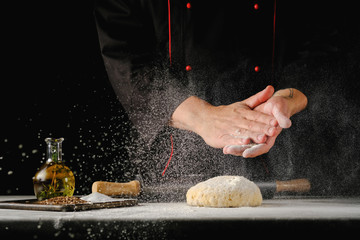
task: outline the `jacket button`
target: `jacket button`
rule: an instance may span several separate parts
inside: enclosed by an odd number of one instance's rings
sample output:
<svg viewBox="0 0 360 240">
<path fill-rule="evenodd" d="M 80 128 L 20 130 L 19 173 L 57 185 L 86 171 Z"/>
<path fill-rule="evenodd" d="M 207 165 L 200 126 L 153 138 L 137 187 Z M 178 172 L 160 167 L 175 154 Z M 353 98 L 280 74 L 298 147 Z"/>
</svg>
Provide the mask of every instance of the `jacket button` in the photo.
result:
<svg viewBox="0 0 360 240">
<path fill-rule="evenodd" d="M 254 4 L 254 9 L 257 10 L 259 9 L 259 5 L 257 4 L 258 3 Z"/>
<path fill-rule="evenodd" d="M 254 69 L 255 72 L 259 72 L 260 71 L 260 67 L 259 66 L 255 66 Z"/>
<path fill-rule="evenodd" d="M 189 1 L 186 5 L 186 6 L 189 10 L 191 7 L 191 3 Z"/>
<path fill-rule="evenodd" d="M 185 69 L 187 70 L 185 71 L 191 71 L 192 69 L 190 65 L 187 65 Z"/>
</svg>

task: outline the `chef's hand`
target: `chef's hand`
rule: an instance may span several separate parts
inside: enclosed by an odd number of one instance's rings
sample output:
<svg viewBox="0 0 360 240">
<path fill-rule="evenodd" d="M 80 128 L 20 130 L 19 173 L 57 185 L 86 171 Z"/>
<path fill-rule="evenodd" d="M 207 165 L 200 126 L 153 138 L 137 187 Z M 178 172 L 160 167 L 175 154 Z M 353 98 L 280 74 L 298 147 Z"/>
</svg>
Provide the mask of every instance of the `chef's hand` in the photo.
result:
<svg viewBox="0 0 360 240">
<path fill-rule="evenodd" d="M 254 108 L 254 110 L 267 114 L 274 116 L 279 124 L 274 135 L 267 138 L 266 142 L 255 146 L 247 146 L 235 145 L 225 146 L 223 149 L 224 154 L 230 154 L 238 156 L 242 156 L 246 158 L 250 158 L 258 156 L 268 152 L 273 146 L 278 135 L 279 135 L 283 128 L 288 128 L 292 125 L 290 118 L 291 116 L 305 108 L 307 104 L 307 99 L 305 95 L 299 91 L 291 88 L 289 89 L 280 90 L 273 95 L 269 100 L 261 104 Z"/>
<path fill-rule="evenodd" d="M 180 104 L 174 112 L 172 116 L 172 120 L 170 124 L 175 127 L 192 131 L 200 135 L 208 145 L 217 148 L 223 148 L 228 145 L 240 145 L 249 144 L 251 141 L 257 143 L 265 143 L 268 138 L 275 135 L 278 123 L 275 117 L 260 111 L 255 111 L 252 109 L 269 100 L 274 92 L 273 86 L 268 86 L 262 91 L 243 101 L 234 103 L 229 105 L 219 106 L 214 106 L 196 97 L 190 97 Z"/>
</svg>

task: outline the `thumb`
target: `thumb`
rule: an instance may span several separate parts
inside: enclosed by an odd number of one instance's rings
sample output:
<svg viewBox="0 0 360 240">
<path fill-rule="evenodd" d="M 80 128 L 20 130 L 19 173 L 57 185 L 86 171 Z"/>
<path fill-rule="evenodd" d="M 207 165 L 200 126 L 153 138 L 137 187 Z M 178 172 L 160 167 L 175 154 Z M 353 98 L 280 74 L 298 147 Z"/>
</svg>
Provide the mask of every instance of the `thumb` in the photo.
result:
<svg viewBox="0 0 360 240">
<path fill-rule="evenodd" d="M 275 117 L 278 122 L 280 127 L 283 128 L 290 128 L 292 124 L 291 120 L 282 113 L 278 108 L 278 107 L 275 106 L 272 112 L 274 117 Z"/>
<path fill-rule="evenodd" d="M 243 101 L 246 105 L 252 109 L 256 107 L 262 103 L 266 102 L 269 98 L 271 98 L 274 93 L 274 88 L 270 85 L 268 85 L 265 89 L 252 96 L 248 98 Z"/>
</svg>

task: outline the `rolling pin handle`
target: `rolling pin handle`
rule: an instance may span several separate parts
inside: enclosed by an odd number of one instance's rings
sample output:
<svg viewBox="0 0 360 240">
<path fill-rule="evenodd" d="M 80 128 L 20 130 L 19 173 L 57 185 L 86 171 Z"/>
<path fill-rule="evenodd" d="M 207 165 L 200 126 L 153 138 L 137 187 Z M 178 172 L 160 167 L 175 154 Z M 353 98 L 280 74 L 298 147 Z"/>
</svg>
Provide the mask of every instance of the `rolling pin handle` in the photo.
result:
<svg viewBox="0 0 360 240">
<path fill-rule="evenodd" d="M 97 181 L 93 183 L 92 188 L 92 192 L 97 192 L 110 196 L 131 196 L 135 197 L 139 195 L 140 191 L 140 182 L 136 180 L 125 183 L 119 183 L 111 182 Z"/>
<path fill-rule="evenodd" d="M 285 191 L 294 192 L 308 192 L 310 191 L 311 185 L 308 179 L 293 179 L 295 180 L 283 181 L 276 181 L 276 192 L 287 192 Z"/>
</svg>

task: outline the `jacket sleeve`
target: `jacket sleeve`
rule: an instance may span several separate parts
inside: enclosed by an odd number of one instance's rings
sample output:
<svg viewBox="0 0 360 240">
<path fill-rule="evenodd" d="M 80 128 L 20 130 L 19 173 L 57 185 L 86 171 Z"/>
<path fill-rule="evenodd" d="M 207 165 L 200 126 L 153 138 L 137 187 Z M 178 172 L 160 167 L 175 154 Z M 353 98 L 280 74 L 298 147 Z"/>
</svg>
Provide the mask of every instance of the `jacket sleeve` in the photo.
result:
<svg viewBox="0 0 360 240">
<path fill-rule="evenodd" d="M 180 78 L 170 73 L 167 51 L 168 43 L 167 34 L 167 11 L 166 6 L 146 6 L 152 1 L 110 0 L 98 0 L 95 6 L 95 17 L 102 55 L 109 79 L 117 96 L 143 140 L 150 142 L 163 127 L 168 124 L 172 114 L 178 105 L 191 95 Z"/>
</svg>

